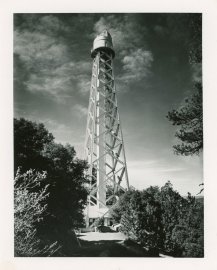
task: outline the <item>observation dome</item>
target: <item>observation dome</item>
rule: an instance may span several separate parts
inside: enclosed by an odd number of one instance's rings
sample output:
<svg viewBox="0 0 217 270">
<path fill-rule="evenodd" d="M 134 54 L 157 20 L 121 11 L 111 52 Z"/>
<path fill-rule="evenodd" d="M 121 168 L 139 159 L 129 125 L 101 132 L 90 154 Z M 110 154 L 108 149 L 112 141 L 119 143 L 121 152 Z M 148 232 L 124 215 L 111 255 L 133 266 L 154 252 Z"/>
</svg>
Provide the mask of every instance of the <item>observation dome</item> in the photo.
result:
<svg viewBox="0 0 217 270">
<path fill-rule="evenodd" d="M 93 47 L 91 51 L 91 56 L 93 59 L 96 55 L 98 51 L 108 51 L 112 53 L 112 58 L 114 58 L 115 54 L 113 47 L 112 38 L 110 34 L 107 30 L 105 30 L 95 38 L 93 43 Z"/>
</svg>

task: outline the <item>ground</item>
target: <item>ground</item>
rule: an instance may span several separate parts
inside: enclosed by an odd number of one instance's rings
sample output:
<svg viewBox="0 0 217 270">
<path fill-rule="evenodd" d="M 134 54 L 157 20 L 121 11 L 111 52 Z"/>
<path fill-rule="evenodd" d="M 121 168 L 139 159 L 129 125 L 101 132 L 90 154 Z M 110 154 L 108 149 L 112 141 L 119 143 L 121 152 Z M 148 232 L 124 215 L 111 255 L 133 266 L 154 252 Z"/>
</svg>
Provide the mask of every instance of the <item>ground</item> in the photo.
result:
<svg viewBox="0 0 217 270">
<path fill-rule="evenodd" d="M 96 232 L 89 232 L 85 233 L 78 234 L 78 238 L 81 246 L 76 256 L 87 257 L 147 257 L 147 253 L 145 249 L 138 245 L 134 243 L 130 243 L 126 240 L 126 236 L 120 232 L 108 232 L 104 233 Z"/>
<path fill-rule="evenodd" d="M 122 241 L 126 239 L 126 237 L 123 233 L 119 232 L 109 232 L 105 233 L 95 232 L 89 232 L 87 233 L 83 233 L 79 235 L 79 239 L 81 240 L 90 241 L 100 241 L 104 240 L 111 241 Z"/>
</svg>

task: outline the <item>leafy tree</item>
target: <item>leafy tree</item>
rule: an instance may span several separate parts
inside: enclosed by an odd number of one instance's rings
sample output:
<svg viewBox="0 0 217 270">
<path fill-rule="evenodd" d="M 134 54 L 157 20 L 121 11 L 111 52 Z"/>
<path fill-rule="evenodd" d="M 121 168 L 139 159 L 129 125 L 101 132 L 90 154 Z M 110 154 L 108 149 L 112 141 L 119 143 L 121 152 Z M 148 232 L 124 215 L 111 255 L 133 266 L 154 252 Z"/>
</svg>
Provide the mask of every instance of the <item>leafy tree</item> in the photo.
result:
<svg viewBox="0 0 217 270">
<path fill-rule="evenodd" d="M 53 142 L 54 138 L 52 134 L 47 131 L 42 123 L 38 124 L 34 122 L 22 118 L 20 119 L 14 119 L 14 171 L 16 172 L 19 166 L 23 172 L 31 168 L 39 168 L 43 167 L 44 159 L 41 153 L 46 145 Z"/>
<path fill-rule="evenodd" d="M 132 194 L 132 190 L 127 191 L 121 198 L 120 196 L 118 203 L 112 208 L 112 212 L 111 213 L 113 218 L 116 223 L 120 223 L 121 221 L 122 214 L 127 210 L 127 206 L 129 201 L 130 201 L 130 198 Z"/>
<path fill-rule="evenodd" d="M 15 164 L 15 168 L 18 166 L 22 166 L 22 168 L 28 169 L 32 168 L 38 171 L 47 171 L 47 176 L 42 187 L 48 186 L 49 197 L 46 198 L 47 207 L 45 212 L 43 214 L 43 220 L 37 226 L 37 231 L 41 238 L 46 238 L 53 241 L 58 240 L 62 247 L 61 252 L 66 255 L 70 253 L 77 244 L 75 235 L 73 229 L 82 226 L 84 221 L 83 214 L 83 210 L 86 204 L 87 192 L 85 185 L 86 180 L 85 171 L 87 168 L 87 163 L 84 161 L 76 158 L 76 153 L 73 147 L 68 144 L 64 146 L 60 144 L 55 143 L 53 135 L 46 130 L 43 124 L 39 124 L 23 119 L 19 120 L 15 119 L 14 134 L 15 138 L 14 141 L 16 150 L 14 154 Z M 39 192 L 38 187 L 35 187 L 36 191 Z"/>
<path fill-rule="evenodd" d="M 199 202 L 189 194 L 187 198 L 183 198 L 178 192 L 174 190 L 172 184 L 168 181 L 161 189 L 157 186 L 153 187 L 152 186 L 143 191 L 129 191 L 124 195 L 120 199 L 117 207 L 113 209 L 113 215 L 117 222 L 121 222 L 123 232 L 135 240 L 141 242 L 144 247 L 151 249 L 157 249 L 176 257 L 203 257 L 203 204 Z"/>
<path fill-rule="evenodd" d="M 83 223 L 83 210 L 85 206 L 86 202 L 87 195 L 87 191 L 84 185 L 86 181 L 84 171 L 87 167 L 86 162 L 75 158 L 75 152 L 74 148 L 69 145 L 64 146 L 60 144 L 52 143 L 45 148 L 43 154 L 48 160 L 47 173 L 48 171 L 48 179 L 50 187 L 50 195 L 48 201 L 48 210 L 50 213 L 50 223 L 55 222 L 56 226 L 64 227 L 66 231 L 71 229 L 70 228 L 75 228 L 80 227 Z"/>
<path fill-rule="evenodd" d="M 157 198 L 161 205 L 162 211 L 162 221 L 165 233 L 166 238 L 165 236 L 164 247 L 165 251 L 175 254 L 177 253 L 177 250 L 175 250 L 175 245 L 172 238 L 172 232 L 174 228 L 179 222 L 179 218 L 182 213 L 185 202 L 185 199 L 177 192 L 173 190 L 172 184 L 169 181 L 161 188 L 159 196 Z"/>
<path fill-rule="evenodd" d="M 187 198 L 183 198 L 178 192 L 174 190 L 172 185 L 169 180 L 164 186 L 160 189 L 156 187 L 151 187 L 147 189 L 147 192 L 152 192 L 152 193 L 161 206 L 162 214 L 162 220 L 163 228 L 165 235 L 164 245 L 163 247 L 164 251 L 174 256 L 183 257 L 203 257 L 203 204 L 199 202 L 193 197 L 189 193 Z"/>
<path fill-rule="evenodd" d="M 19 168 L 15 176 L 14 187 L 14 235 L 15 247 L 14 251 L 16 256 L 26 256 L 24 257 L 33 256 L 50 256 L 54 254 L 59 248 L 57 243 L 52 243 L 46 242 L 40 239 L 37 234 L 37 224 L 40 223 L 43 218 L 44 213 L 47 207 L 46 201 L 49 194 L 47 191 L 48 186 L 46 186 L 40 190 L 34 191 L 46 177 L 45 173 L 41 174 L 30 170 L 23 174 L 21 174 Z"/>
<path fill-rule="evenodd" d="M 179 225 L 175 226 L 172 232 L 172 238 L 177 248 L 181 253 L 176 255 L 187 257 L 204 257 L 204 230 L 203 203 L 197 200 L 189 194 L 188 195 L 187 202 L 185 206 L 185 210 L 181 216 L 180 214 L 179 221 Z"/>
<path fill-rule="evenodd" d="M 138 191 L 129 191 L 120 198 L 119 206 L 115 209 L 113 214 L 116 219 L 119 216 L 122 227 L 122 231 L 126 234 L 131 238 L 139 242 L 150 250 L 162 248 L 163 244 L 164 235 L 163 234 L 163 229 L 161 221 L 161 209 L 159 204 L 154 198 L 151 194 L 146 191 Z"/>
<path fill-rule="evenodd" d="M 193 95 L 190 99 L 185 99 L 185 105 L 181 107 L 181 108 L 177 110 L 173 110 L 167 114 L 167 118 L 171 121 L 173 125 L 177 125 L 181 128 L 176 132 L 175 136 L 183 142 L 174 146 L 173 147 L 176 154 L 187 155 L 199 154 L 203 148 L 203 123 L 202 100 L 202 83 L 196 83 L 195 86 L 197 93 Z"/>
</svg>

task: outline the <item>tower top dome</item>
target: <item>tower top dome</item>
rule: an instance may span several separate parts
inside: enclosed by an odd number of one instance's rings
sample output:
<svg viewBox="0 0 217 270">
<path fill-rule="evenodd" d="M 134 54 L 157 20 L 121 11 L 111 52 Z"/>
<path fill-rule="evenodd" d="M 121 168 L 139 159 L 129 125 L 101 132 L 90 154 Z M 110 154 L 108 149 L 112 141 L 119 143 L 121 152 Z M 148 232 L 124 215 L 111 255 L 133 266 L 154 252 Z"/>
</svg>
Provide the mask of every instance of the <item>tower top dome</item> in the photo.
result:
<svg viewBox="0 0 217 270">
<path fill-rule="evenodd" d="M 96 55 L 98 51 L 108 51 L 112 53 L 112 57 L 114 58 L 115 54 L 113 47 L 112 38 L 110 34 L 106 28 L 101 34 L 97 35 L 98 36 L 94 39 L 93 46 L 93 47 L 91 51 L 91 56 L 93 59 Z"/>
</svg>

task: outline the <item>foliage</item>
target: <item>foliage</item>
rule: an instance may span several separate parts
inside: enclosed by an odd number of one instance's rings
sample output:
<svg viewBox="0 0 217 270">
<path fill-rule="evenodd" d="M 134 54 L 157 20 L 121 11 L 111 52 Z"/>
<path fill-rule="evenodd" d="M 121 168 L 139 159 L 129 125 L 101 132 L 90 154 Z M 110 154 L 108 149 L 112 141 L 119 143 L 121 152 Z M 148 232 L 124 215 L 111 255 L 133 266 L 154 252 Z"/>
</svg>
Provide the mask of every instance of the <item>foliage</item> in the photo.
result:
<svg viewBox="0 0 217 270">
<path fill-rule="evenodd" d="M 172 124 L 178 126 L 179 130 L 177 131 L 175 135 L 181 142 L 181 144 L 174 145 L 174 153 L 188 156 L 186 155 L 191 155 L 198 154 L 202 151 L 203 147 L 203 122 L 202 99 L 202 80 L 201 75 L 193 77 L 194 83 L 194 89 L 192 89 L 195 94 L 185 99 L 185 104 L 178 109 L 175 109 L 169 112 L 168 113 L 167 117 Z M 177 31 L 177 26 L 180 30 L 174 37 L 178 35 L 180 42 L 185 34 L 188 37 L 185 45 L 188 52 L 189 59 L 189 63 L 194 71 L 197 70 L 201 70 L 202 56 L 202 14 L 197 13 L 193 14 L 186 14 L 186 16 L 179 15 L 177 16 L 171 16 L 170 27 L 175 26 L 175 30 Z M 187 33 L 181 30 L 186 29 L 186 25 L 188 29 Z"/>
<path fill-rule="evenodd" d="M 113 216 L 116 221 L 122 223 L 122 231 L 135 240 L 141 242 L 146 248 L 153 249 L 157 249 L 177 257 L 203 257 L 203 204 L 189 194 L 187 198 L 183 198 L 178 192 L 174 191 L 172 185 L 169 181 L 160 189 L 157 187 L 150 187 L 142 191 L 129 191 L 121 197 L 117 206 L 113 211 Z"/>
<path fill-rule="evenodd" d="M 160 203 L 162 212 L 162 222 L 165 234 L 164 247 L 164 251 L 174 256 L 187 257 L 199 257 L 203 256 L 203 204 L 198 201 L 193 197 L 189 193 L 187 198 L 183 198 L 176 190 L 175 192 L 172 185 L 169 180 L 161 189 L 154 187 L 148 188 L 147 191 L 154 194 L 156 200 Z"/>
<path fill-rule="evenodd" d="M 52 134 L 47 131 L 42 123 L 38 124 L 34 122 L 22 118 L 20 119 L 14 119 L 14 169 L 16 173 L 18 167 L 22 167 L 20 170 L 25 171 L 31 168 L 38 168 L 43 166 L 44 159 L 41 153 L 46 145 L 52 142 L 54 138 Z"/>
<path fill-rule="evenodd" d="M 173 229 L 179 222 L 179 218 L 182 213 L 183 207 L 185 203 L 185 199 L 177 192 L 173 190 L 172 184 L 168 181 L 161 189 L 159 194 L 157 198 L 161 205 L 162 209 L 162 220 L 166 238 L 165 236 L 164 249 L 168 252 L 173 252 L 175 251 L 174 247 L 174 243 L 172 239 L 172 233 Z"/>
<path fill-rule="evenodd" d="M 203 205 L 201 202 L 197 201 L 189 195 L 187 205 L 187 206 L 183 214 L 179 218 L 179 225 L 175 226 L 172 232 L 172 240 L 174 241 L 177 251 L 179 251 L 178 255 L 186 257 L 204 257 L 204 241 L 203 232 L 204 228 L 203 215 Z"/>
<path fill-rule="evenodd" d="M 185 105 L 181 107 L 181 108 L 177 110 L 173 110 L 167 114 L 167 118 L 171 121 L 173 125 L 180 126 L 180 129 L 176 132 L 175 136 L 183 142 L 177 145 L 173 146 L 176 154 L 187 155 L 199 154 L 203 147 L 203 123 L 202 100 L 202 83 L 196 83 L 195 86 L 197 93 L 193 95 L 190 99 L 185 99 Z"/>
<path fill-rule="evenodd" d="M 23 119 L 15 119 L 14 132 L 14 140 L 16 152 L 14 152 L 15 168 L 18 166 L 22 166 L 22 170 L 31 168 L 40 171 L 47 171 L 47 176 L 45 180 L 42 184 L 43 189 L 47 184 L 48 186 L 49 197 L 46 197 L 46 203 L 47 205 L 46 212 L 43 213 L 44 217 L 42 221 L 37 226 L 37 230 L 41 238 L 49 239 L 53 241 L 58 240 L 64 249 L 64 243 L 68 241 L 68 252 L 73 249 L 72 244 L 77 245 L 73 230 L 78 227 L 82 226 L 84 221 L 83 214 L 83 210 L 86 204 L 87 192 L 85 185 L 86 180 L 85 173 L 87 166 L 86 162 L 75 157 L 76 153 L 73 147 L 68 144 L 64 146 L 60 144 L 55 143 L 53 135 L 46 130 L 43 124 L 39 124 Z M 35 187 L 36 192 L 39 192 L 39 187 Z"/>
<path fill-rule="evenodd" d="M 153 195 L 145 191 L 129 191 L 121 197 L 120 202 L 118 207 L 114 209 L 114 213 L 113 214 L 117 221 L 118 215 L 122 225 L 122 231 L 130 237 L 137 241 L 141 242 L 141 244 L 145 245 L 148 249 L 161 248 L 163 244 L 163 230 L 161 222 L 161 211 L 159 203 L 154 199 Z"/>
<path fill-rule="evenodd" d="M 49 194 L 47 193 L 48 186 L 37 191 L 33 191 L 39 188 L 42 181 L 44 181 L 46 177 L 45 173 L 41 174 L 30 170 L 23 174 L 21 174 L 19 168 L 15 176 L 14 186 L 14 224 L 15 256 L 26 256 L 24 257 L 33 256 L 51 256 L 56 252 L 58 248 L 57 243 L 46 244 L 38 237 L 37 232 L 37 228 L 36 224 L 41 222 L 44 214 L 47 207 L 46 201 Z"/>
<path fill-rule="evenodd" d="M 189 22 L 189 26 L 191 38 L 189 44 L 188 43 L 189 55 L 189 62 L 192 64 L 197 63 L 201 63 L 202 61 L 202 14 L 194 14 L 194 16 L 190 16 Z"/>
<path fill-rule="evenodd" d="M 48 210 L 52 216 L 51 221 L 50 219 L 51 224 L 54 222 L 67 230 L 68 230 L 72 227 L 75 228 L 80 227 L 83 223 L 83 210 L 85 206 L 87 195 L 86 189 L 84 185 L 86 180 L 84 175 L 84 171 L 87 167 L 86 162 L 75 158 L 75 153 L 74 148 L 69 145 L 64 146 L 60 144 L 53 143 L 47 146 L 44 151 L 44 155 L 49 161 L 47 165 L 48 179 L 50 186 L 50 196 L 48 202 Z"/>
</svg>

